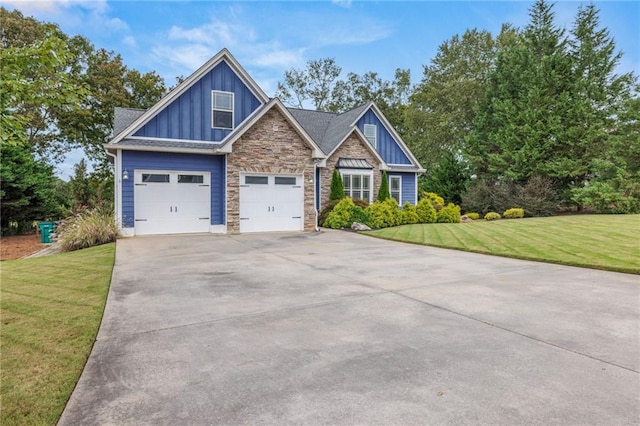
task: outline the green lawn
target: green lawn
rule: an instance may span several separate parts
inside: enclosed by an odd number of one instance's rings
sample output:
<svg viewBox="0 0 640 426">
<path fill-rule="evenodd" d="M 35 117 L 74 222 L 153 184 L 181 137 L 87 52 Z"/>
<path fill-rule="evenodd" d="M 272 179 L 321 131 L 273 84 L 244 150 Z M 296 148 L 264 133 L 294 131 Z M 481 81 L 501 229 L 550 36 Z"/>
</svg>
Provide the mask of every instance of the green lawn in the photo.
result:
<svg viewBox="0 0 640 426">
<path fill-rule="evenodd" d="M 1 355 L 1 405 L 0 424 L 9 425 L 56 424 L 79 377 L 93 345 L 102 316 L 110 282 L 114 261 L 115 243 L 78 251 L 38 258 L 1 262 L 0 312 L 2 325 L 0 329 Z"/>
<path fill-rule="evenodd" d="M 387 239 L 503 256 L 639 274 L 640 274 L 640 215 L 575 215 L 545 218 L 533 218 L 490 221 L 479 220 L 472 223 L 448 224 L 425 224 L 407 225 L 368 232 L 366 234 Z"/>
</svg>

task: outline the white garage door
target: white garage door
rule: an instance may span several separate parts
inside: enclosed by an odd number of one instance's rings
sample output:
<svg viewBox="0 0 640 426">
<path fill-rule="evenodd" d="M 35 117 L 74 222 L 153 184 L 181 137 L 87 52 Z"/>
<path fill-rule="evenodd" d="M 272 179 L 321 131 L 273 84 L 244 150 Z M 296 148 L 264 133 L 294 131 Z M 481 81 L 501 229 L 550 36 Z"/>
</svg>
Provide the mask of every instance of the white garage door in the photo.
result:
<svg viewBox="0 0 640 426">
<path fill-rule="evenodd" d="M 303 209 L 304 201 L 302 176 L 284 175 L 250 174 L 243 174 L 240 178 L 240 232 L 294 231 L 303 229 Z"/>
<path fill-rule="evenodd" d="M 136 171 L 134 175 L 135 183 L 134 192 L 135 233 L 138 235 L 210 232 L 210 172 L 174 171 L 153 171 Z"/>
</svg>

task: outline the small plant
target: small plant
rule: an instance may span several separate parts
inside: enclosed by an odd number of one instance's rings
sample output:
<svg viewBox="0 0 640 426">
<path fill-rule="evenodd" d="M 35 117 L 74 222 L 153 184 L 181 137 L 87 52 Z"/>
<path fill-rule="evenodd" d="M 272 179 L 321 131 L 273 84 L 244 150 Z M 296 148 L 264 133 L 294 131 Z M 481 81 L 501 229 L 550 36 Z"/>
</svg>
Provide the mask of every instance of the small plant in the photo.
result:
<svg viewBox="0 0 640 426">
<path fill-rule="evenodd" d="M 413 224 L 418 223 L 419 218 L 418 217 L 416 206 L 408 202 L 405 202 L 402 208 L 401 215 L 402 220 L 402 224 Z"/>
<path fill-rule="evenodd" d="M 437 223 L 460 223 L 460 206 L 450 203 L 446 206 L 441 208 L 437 213 Z"/>
<path fill-rule="evenodd" d="M 343 199 L 345 196 L 344 189 L 344 185 L 340 174 L 337 169 L 334 169 L 331 182 L 330 189 L 329 200 L 334 200 L 338 201 Z"/>
<path fill-rule="evenodd" d="M 470 212 L 466 213 L 466 215 L 469 219 L 475 220 L 478 220 L 480 216 L 479 217 L 479 213 L 475 212 Z"/>
<path fill-rule="evenodd" d="M 382 179 L 381 183 L 376 200 L 380 202 L 384 202 L 386 200 L 390 198 L 390 194 L 387 173 L 386 175 L 386 171 L 382 171 Z"/>
<path fill-rule="evenodd" d="M 63 251 L 71 251 L 78 250 L 116 241 L 117 233 L 117 227 L 112 211 L 105 209 L 96 208 L 83 211 L 69 218 L 64 220 L 58 228 L 58 239 L 60 246 Z"/>
<path fill-rule="evenodd" d="M 493 212 L 488 212 L 484 217 L 484 219 L 488 221 L 501 219 L 501 217 L 499 213 Z"/>
<path fill-rule="evenodd" d="M 439 210 L 445 206 L 444 201 L 443 197 L 442 197 L 437 194 L 433 192 L 423 192 L 422 194 L 422 198 L 425 199 L 429 199 L 432 203 L 436 210 Z"/>
<path fill-rule="evenodd" d="M 401 212 L 396 201 L 392 198 L 389 198 L 383 202 L 377 201 L 369 206 L 365 211 L 368 217 L 368 220 L 366 224 L 372 228 L 384 228 L 399 225 L 402 221 Z"/>
<path fill-rule="evenodd" d="M 525 213 L 524 209 L 522 208 L 510 208 L 503 213 L 503 217 L 508 219 L 523 218 Z"/>
<path fill-rule="evenodd" d="M 428 198 L 422 198 L 418 203 L 416 208 L 416 212 L 418 216 L 418 223 L 435 223 L 437 219 L 437 214 L 435 209 L 430 199 Z"/>
</svg>

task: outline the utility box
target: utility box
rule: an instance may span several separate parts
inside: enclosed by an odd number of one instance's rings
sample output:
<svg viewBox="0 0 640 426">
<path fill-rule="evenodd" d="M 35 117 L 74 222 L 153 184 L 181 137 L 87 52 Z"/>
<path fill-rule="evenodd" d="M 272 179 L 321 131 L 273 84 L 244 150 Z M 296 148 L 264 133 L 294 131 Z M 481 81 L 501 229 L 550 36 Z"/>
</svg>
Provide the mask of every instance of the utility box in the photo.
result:
<svg viewBox="0 0 640 426">
<path fill-rule="evenodd" d="M 49 244 L 52 242 L 51 239 L 51 235 L 53 231 L 54 225 L 54 223 L 50 222 L 39 222 L 39 227 L 41 235 L 41 242 L 44 244 Z"/>
</svg>

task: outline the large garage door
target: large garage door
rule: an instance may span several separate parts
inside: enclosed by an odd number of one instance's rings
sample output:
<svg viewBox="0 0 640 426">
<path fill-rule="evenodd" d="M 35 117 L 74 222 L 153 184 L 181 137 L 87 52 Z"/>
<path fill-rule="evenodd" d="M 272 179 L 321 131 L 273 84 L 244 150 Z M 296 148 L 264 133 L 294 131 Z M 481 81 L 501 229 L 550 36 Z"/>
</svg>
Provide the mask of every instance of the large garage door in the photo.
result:
<svg viewBox="0 0 640 426">
<path fill-rule="evenodd" d="M 134 197 L 135 231 L 137 235 L 154 234 L 165 234 L 209 232 L 210 225 L 210 173 L 186 171 L 182 172 L 166 171 L 135 171 L 135 178 Z"/>
<path fill-rule="evenodd" d="M 290 231 L 303 229 L 303 206 L 304 202 L 303 189 L 303 176 L 255 174 L 246 174 L 240 176 L 240 232 Z"/>
</svg>

